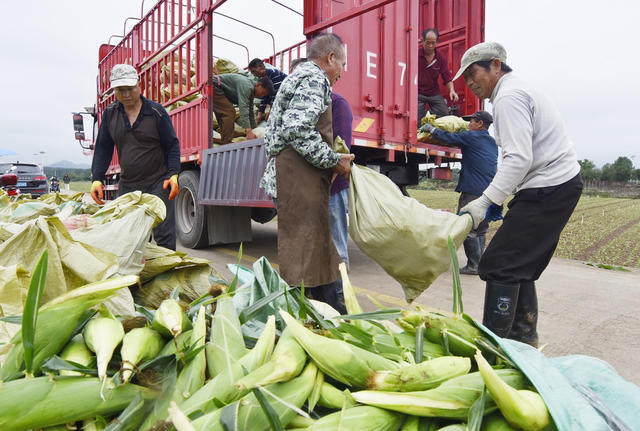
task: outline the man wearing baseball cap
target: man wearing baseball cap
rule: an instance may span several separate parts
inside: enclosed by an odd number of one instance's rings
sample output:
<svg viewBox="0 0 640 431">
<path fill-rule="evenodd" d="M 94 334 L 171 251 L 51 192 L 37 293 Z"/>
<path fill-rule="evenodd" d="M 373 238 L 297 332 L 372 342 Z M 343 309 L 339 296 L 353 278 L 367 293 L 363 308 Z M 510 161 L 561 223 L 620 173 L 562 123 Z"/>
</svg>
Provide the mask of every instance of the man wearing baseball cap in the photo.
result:
<svg viewBox="0 0 640 431">
<path fill-rule="evenodd" d="M 461 66 L 454 79 L 463 76 L 467 85 L 478 98 L 492 101 L 496 141 L 502 152 L 501 163 L 494 178 L 479 198 L 464 206 L 459 212 L 471 214 L 475 228 L 486 216 L 487 210 L 492 203 L 500 205 L 514 192 L 504 220 L 480 260 L 479 275 L 486 283 L 483 323 L 497 335 L 521 341 L 536 346 L 538 342 L 536 327 L 538 312 L 535 282 L 547 266 L 555 250 L 561 233 L 579 200 L 583 188 L 576 152 L 557 109 L 549 98 L 515 75 L 506 63 L 506 49 L 496 42 L 485 42 L 467 49 L 461 60 Z"/>
<path fill-rule="evenodd" d="M 421 127 L 421 131 L 429 132 L 432 138 L 446 145 L 451 145 L 459 147 L 462 153 L 461 167 L 459 179 L 456 189 L 460 194 L 458 205 L 458 211 L 470 202 L 480 197 L 492 180 L 496 172 L 497 166 L 498 149 L 495 140 L 488 132 L 489 127 L 493 121 L 492 115 L 485 111 L 477 111 L 473 115 L 463 118 L 469 120 L 469 131 L 458 133 L 450 133 L 437 128 L 430 124 L 426 124 Z M 460 270 L 460 274 L 477 275 L 479 262 L 485 246 L 486 236 L 489 226 L 488 221 L 482 220 L 469 234 L 463 244 L 468 263 Z"/>
<path fill-rule="evenodd" d="M 175 209 L 173 200 L 179 192 L 178 175 L 180 171 L 180 153 L 179 142 L 169 116 L 163 106 L 142 96 L 136 69 L 128 64 L 117 64 L 111 69 L 110 84 L 117 100 L 104 110 L 95 145 L 92 166 L 92 180 L 91 195 L 96 203 L 103 204 L 103 182 L 105 178 L 105 173 L 111 161 L 115 145 L 121 170 L 118 188 L 118 196 L 134 191 L 139 191 L 152 194 L 162 199 L 166 207 L 166 219 L 153 229 L 153 235 L 158 245 L 174 250 L 176 246 L 175 231 Z"/>
</svg>

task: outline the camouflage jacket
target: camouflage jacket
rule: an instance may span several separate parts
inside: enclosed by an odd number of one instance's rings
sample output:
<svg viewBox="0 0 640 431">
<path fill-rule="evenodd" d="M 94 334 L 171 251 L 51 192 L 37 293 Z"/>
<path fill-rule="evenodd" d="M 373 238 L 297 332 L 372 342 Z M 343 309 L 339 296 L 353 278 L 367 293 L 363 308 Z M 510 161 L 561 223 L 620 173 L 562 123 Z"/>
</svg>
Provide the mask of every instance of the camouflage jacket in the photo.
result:
<svg viewBox="0 0 640 431">
<path fill-rule="evenodd" d="M 268 195 L 277 198 L 275 156 L 290 144 L 307 162 L 316 167 L 326 169 L 337 165 L 341 156 L 323 142 L 320 134 L 316 129 L 316 124 L 320 116 L 331 104 L 331 86 L 327 76 L 322 69 L 311 60 L 298 66 L 293 73 L 283 81 L 277 94 L 268 120 L 265 135 L 265 148 L 268 160 L 260 185 Z"/>
</svg>

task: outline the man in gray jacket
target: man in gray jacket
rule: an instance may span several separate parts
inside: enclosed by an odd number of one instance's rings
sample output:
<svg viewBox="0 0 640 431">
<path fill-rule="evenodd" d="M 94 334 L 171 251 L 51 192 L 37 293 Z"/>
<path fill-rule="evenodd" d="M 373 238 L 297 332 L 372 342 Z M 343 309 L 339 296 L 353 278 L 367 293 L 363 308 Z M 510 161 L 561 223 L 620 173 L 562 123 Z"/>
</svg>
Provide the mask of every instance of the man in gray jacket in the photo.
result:
<svg viewBox="0 0 640 431">
<path fill-rule="evenodd" d="M 561 233 L 579 200 L 583 187 L 576 153 L 572 142 L 568 136 L 559 112 L 550 99 L 516 76 L 506 62 L 506 50 L 499 43 L 485 42 L 470 48 L 462 57 L 461 66 L 454 79 L 462 75 L 468 87 L 481 99 L 490 99 L 493 109 L 496 142 L 502 150 L 502 161 L 493 180 L 480 197 L 463 207 L 459 212 L 471 214 L 475 228 L 486 216 L 487 210 L 492 203 L 500 205 L 513 193 L 503 224 L 498 230 L 480 260 L 479 275 L 486 283 L 483 323 L 496 334 L 537 346 L 538 338 L 536 329 L 538 310 L 535 282 L 547 266 L 555 250 Z"/>
</svg>

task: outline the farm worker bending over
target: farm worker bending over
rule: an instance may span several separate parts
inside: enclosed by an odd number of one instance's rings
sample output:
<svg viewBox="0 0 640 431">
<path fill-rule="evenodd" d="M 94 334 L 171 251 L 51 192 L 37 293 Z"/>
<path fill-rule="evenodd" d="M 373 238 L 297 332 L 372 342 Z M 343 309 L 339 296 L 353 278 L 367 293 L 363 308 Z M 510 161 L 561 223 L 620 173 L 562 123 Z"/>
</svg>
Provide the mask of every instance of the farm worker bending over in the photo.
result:
<svg viewBox="0 0 640 431">
<path fill-rule="evenodd" d="M 265 113 L 267 106 L 272 106 L 273 102 L 281 84 L 288 75 L 268 64 L 266 64 L 261 60 L 255 57 L 248 65 L 249 70 L 256 78 L 268 77 L 272 82 L 274 90 L 269 96 L 262 98 L 258 110 L 258 114 L 256 120 L 258 124 L 264 120 L 268 120 L 269 113 Z"/>
<path fill-rule="evenodd" d="M 97 136 L 92 165 L 92 179 L 91 196 L 97 204 L 104 204 L 102 182 L 113 155 L 114 144 L 117 151 L 121 170 L 118 188 L 118 196 L 134 191 L 140 191 L 158 196 L 166 205 L 166 219 L 153 229 L 153 235 L 158 245 L 175 250 L 176 245 L 175 232 L 175 212 L 173 200 L 178 193 L 178 175 L 180 171 L 180 151 L 179 142 L 169 116 L 161 104 L 147 99 L 141 95 L 136 68 L 126 64 L 117 64 L 111 69 L 110 82 L 117 100 L 105 109 Z"/>
<path fill-rule="evenodd" d="M 252 129 L 256 127 L 253 102 L 254 97 L 263 98 L 274 92 L 273 85 L 268 77 L 262 77 L 255 83 L 248 77 L 241 74 L 227 73 L 218 76 L 218 80 L 214 80 L 214 89 L 212 97 L 212 108 L 220 125 L 221 135 L 221 144 L 229 144 L 233 138 L 236 115 L 234 104 L 238 106 L 239 112 L 238 124 L 245 129 L 247 139 L 257 139 Z"/>
<path fill-rule="evenodd" d="M 423 31 L 418 57 L 418 125 L 426 113 L 426 109 L 425 104 L 428 104 L 430 113 L 440 117 L 449 115 L 447 104 L 441 93 L 438 81 L 439 75 L 449 90 L 449 98 L 456 103 L 459 99 L 454 89 L 448 65 L 447 58 L 435 49 L 439 38 L 439 32 L 434 27 Z"/>
<path fill-rule="evenodd" d="M 336 34 L 321 34 L 311 41 L 308 47 L 308 61 L 298 65 L 282 84 L 273 105 L 265 134 L 265 148 L 269 159 L 260 186 L 277 201 L 278 217 L 278 254 L 281 275 L 291 286 L 299 286 L 303 283 L 309 294 L 314 298 L 328 303 L 340 311 L 342 305 L 337 299 L 334 282 L 340 278 L 338 267 L 340 259 L 331 236 L 329 220 L 329 200 L 332 172 L 348 178 L 353 154 L 341 155 L 333 150 L 333 140 L 331 98 L 331 87 L 339 78 L 346 61 L 342 40 Z"/>
<path fill-rule="evenodd" d="M 488 207 L 493 203 L 501 205 L 511 193 L 515 193 L 503 222 L 482 256 L 479 266 L 479 275 L 486 283 L 483 323 L 499 336 L 518 340 L 535 346 L 539 342 L 536 330 L 538 310 L 534 281 L 538 279 L 552 257 L 560 235 L 580 197 L 583 187 L 576 153 L 572 142 L 568 136 L 559 112 L 550 99 L 516 76 L 506 62 L 506 51 L 499 43 L 485 42 L 467 49 L 461 60 L 461 66 L 453 80 L 463 75 L 467 86 L 481 99 L 489 98 L 493 106 L 496 142 L 502 148 L 502 161 L 493 180 L 479 198 L 466 205 L 459 212 L 472 215 L 474 228 L 485 218 Z"/>
<path fill-rule="evenodd" d="M 461 169 L 456 191 L 461 193 L 458 204 L 458 211 L 468 203 L 480 197 L 491 181 L 496 173 L 497 165 L 498 149 L 494 139 L 487 130 L 493 121 L 492 115 L 485 111 L 478 111 L 470 116 L 469 132 L 451 133 L 439 129 L 428 123 L 422 126 L 421 130 L 431 133 L 432 137 L 446 144 L 458 146 L 462 152 Z M 484 249 L 486 235 L 489 226 L 488 221 L 484 220 L 473 229 L 463 243 L 467 261 L 467 265 L 459 270 L 461 274 L 477 275 L 479 262 Z"/>
</svg>

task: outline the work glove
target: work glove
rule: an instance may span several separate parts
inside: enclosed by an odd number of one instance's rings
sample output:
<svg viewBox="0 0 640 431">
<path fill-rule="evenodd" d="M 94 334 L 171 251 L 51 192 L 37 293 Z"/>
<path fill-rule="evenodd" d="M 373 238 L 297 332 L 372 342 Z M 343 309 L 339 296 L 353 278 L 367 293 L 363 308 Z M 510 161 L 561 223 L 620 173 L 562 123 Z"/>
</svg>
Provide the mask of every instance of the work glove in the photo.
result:
<svg viewBox="0 0 640 431">
<path fill-rule="evenodd" d="M 173 200 L 177 195 L 179 191 L 178 180 L 178 176 L 179 175 L 175 174 L 169 178 L 165 180 L 164 179 L 163 188 L 166 190 L 170 185 L 171 189 L 169 196 L 169 200 Z"/>
<path fill-rule="evenodd" d="M 433 132 L 436 128 L 432 125 L 428 123 L 425 123 L 424 125 L 420 127 L 419 131 L 427 133 L 432 134 Z"/>
<path fill-rule="evenodd" d="M 480 223 L 486 218 L 487 212 L 489 208 L 493 203 L 487 196 L 483 194 L 478 198 L 472 201 L 459 210 L 459 215 L 468 214 L 472 217 L 473 229 L 477 229 Z"/>
<path fill-rule="evenodd" d="M 97 204 L 102 205 L 104 204 L 103 197 L 104 197 L 103 186 L 101 181 L 93 181 L 91 187 L 90 194 L 93 199 Z"/>
<path fill-rule="evenodd" d="M 490 222 L 501 220 L 503 219 L 503 206 L 492 203 L 487 210 L 486 215 L 486 219 L 489 223 Z"/>
</svg>

